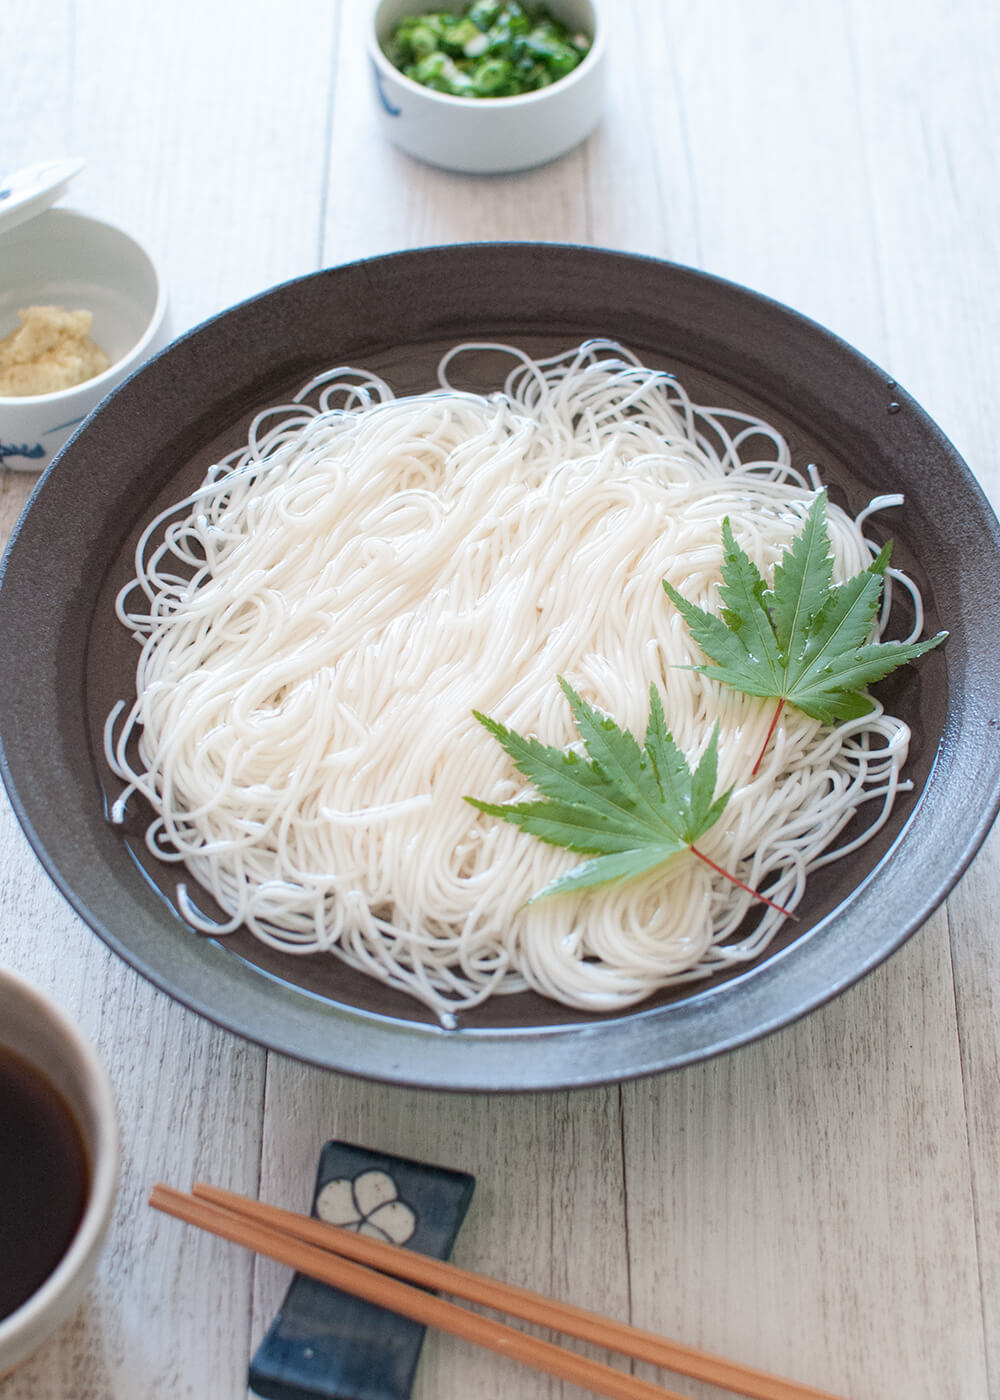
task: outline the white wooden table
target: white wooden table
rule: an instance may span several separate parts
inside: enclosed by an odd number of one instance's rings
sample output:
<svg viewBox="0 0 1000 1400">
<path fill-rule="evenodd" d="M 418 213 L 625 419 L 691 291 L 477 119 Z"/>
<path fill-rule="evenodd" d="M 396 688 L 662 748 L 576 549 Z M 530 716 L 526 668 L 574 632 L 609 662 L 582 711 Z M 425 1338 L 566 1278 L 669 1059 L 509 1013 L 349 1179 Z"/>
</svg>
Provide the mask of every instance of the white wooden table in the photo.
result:
<svg viewBox="0 0 1000 1400">
<path fill-rule="evenodd" d="M 82 925 L 48 881 L 4 803 L 0 818 L 0 958 L 46 988 L 93 1036 L 113 1074 L 124 1134 L 123 1184 L 110 1243 L 85 1308 L 26 1368 L 0 1383 L 0 1400 L 225 1400 L 246 1395 L 247 1359 L 282 1297 L 287 1274 L 148 1211 L 144 1196 L 157 1178 L 185 1186 L 196 1175 L 303 1209 L 321 1142 L 332 1136 L 474 1172 L 478 1184 L 457 1260 L 859 1400 L 982 1400 L 1000 1397 L 1000 1037 L 998 1033 L 1000 844 L 990 841 L 946 906 L 890 962 L 826 1008 L 767 1040 L 701 1066 L 614 1088 L 498 1098 L 419 1092 L 358 1082 L 302 1066 L 217 1030 L 148 986 Z M 402 247 L 488 238 L 576 241 L 663 256 L 748 284 L 823 322 L 878 362 L 925 405 L 997 500 L 996 386 L 1000 376 L 1000 13 L 989 0 L 618 0 L 606 119 L 587 144 L 551 167 L 512 177 L 468 179 L 421 167 L 382 143 L 376 130 L 362 43 L 368 5 L 360 0 L 179 0 L 149 7 L 118 0 L 2 0 L 0 29 L 5 87 L 0 158 L 10 170 L 57 154 L 89 157 L 70 203 L 129 228 L 154 251 L 169 282 L 177 332 L 243 297 L 319 267 Z M 431 1335 L 415 1387 L 419 1400 L 506 1400 L 580 1393 Z M 32 478 L 0 471 L 0 512 L 8 531 L 25 501 Z M 673 1383 L 703 1400 L 716 1391 Z"/>
</svg>

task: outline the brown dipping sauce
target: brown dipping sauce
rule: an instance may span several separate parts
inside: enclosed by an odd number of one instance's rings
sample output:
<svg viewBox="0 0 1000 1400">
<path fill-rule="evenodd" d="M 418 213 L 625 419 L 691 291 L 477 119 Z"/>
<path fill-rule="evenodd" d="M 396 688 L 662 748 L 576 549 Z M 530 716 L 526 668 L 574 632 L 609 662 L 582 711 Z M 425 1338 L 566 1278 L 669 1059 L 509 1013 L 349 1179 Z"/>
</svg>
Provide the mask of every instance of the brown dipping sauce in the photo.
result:
<svg viewBox="0 0 1000 1400">
<path fill-rule="evenodd" d="M 56 1267 L 67 1250 L 83 1215 L 90 1184 L 90 1169 L 81 1133 L 65 1100 L 48 1079 L 23 1057 L 0 1045 L 0 1321 L 29 1299 Z"/>
</svg>

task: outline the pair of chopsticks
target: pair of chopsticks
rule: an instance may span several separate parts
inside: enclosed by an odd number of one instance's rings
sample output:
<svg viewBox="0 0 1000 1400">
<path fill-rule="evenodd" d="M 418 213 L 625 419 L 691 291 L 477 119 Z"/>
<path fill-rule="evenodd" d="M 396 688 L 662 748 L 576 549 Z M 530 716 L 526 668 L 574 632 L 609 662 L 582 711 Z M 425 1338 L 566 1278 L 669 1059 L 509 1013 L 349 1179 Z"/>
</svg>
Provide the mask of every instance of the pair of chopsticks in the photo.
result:
<svg viewBox="0 0 1000 1400">
<path fill-rule="evenodd" d="M 149 1203 L 153 1207 L 384 1308 L 615 1400 L 685 1400 L 676 1393 L 458 1306 L 423 1290 L 436 1289 L 526 1321 L 758 1400 L 839 1400 L 835 1396 L 700 1351 L 553 1299 L 348 1230 L 198 1182 L 190 1195 L 161 1184 L 154 1186 Z"/>
</svg>

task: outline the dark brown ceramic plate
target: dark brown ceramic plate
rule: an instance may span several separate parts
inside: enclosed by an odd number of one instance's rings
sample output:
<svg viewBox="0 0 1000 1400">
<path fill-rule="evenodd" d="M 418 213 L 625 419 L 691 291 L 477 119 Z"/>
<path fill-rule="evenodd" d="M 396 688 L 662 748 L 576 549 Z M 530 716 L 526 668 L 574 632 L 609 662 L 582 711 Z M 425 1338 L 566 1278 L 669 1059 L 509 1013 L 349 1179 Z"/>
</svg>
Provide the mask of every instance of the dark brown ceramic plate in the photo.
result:
<svg viewBox="0 0 1000 1400">
<path fill-rule="evenodd" d="M 1000 801 L 1000 734 L 994 660 L 1000 649 L 1000 529 L 969 471 L 932 422 L 884 373 L 814 323 L 741 288 L 670 264 L 586 248 L 516 244 L 432 248 L 370 260 L 289 283 L 215 318 L 164 352 L 105 401 L 45 474 L 12 541 L 0 590 L 0 736 L 4 777 L 21 822 L 50 873 L 82 917 L 123 957 L 164 990 L 222 1025 L 278 1050 L 339 1070 L 417 1086 L 491 1090 L 555 1088 L 626 1078 L 688 1063 L 739 1045 L 800 1017 L 852 983 L 897 948 L 940 903 L 978 849 Z M 799 465 L 816 462 L 835 496 L 855 510 L 879 492 L 906 492 L 906 510 L 892 513 L 897 560 L 917 576 L 928 608 L 928 629 L 948 628 L 948 645 L 890 679 L 881 692 L 914 729 L 908 772 L 915 784 L 874 841 L 814 877 L 796 923 L 751 967 L 663 994 L 626 1014 L 588 1017 L 528 994 L 496 999 L 445 1032 L 415 1003 L 327 957 L 291 958 L 269 953 L 247 934 L 216 941 L 191 932 L 170 903 L 175 870 L 161 868 L 104 819 L 111 784 L 101 756 L 100 729 L 111 702 L 129 693 L 135 652 L 112 615 L 111 601 L 126 572 L 136 534 L 161 502 L 178 498 L 220 454 L 239 443 L 255 410 L 282 400 L 317 370 L 341 362 L 373 367 L 401 393 L 432 387 L 438 355 L 459 340 L 503 339 L 544 354 L 591 336 L 615 337 L 652 363 L 675 370 L 700 402 L 756 408 L 787 433 Z M 485 360 L 467 371 L 491 389 L 496 366 Z"/>
</svg>

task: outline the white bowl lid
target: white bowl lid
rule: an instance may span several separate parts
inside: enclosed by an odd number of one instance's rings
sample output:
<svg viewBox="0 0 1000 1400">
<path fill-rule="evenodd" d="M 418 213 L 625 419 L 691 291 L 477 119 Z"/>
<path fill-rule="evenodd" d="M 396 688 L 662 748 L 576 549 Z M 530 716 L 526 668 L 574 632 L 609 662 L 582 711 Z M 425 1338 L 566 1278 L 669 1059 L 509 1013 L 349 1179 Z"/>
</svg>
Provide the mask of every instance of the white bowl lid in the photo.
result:
<svg viewBox="0 0 1000 1400">
<path fill-rule="evenodd" d="M 87 161 L 81 158 L 67 158 L 62 160 L 41 162 L 6 177 L 0 176 L 0 236 L 51 206 L 66 193 L 72 178 L 82 170 Z"/>
</svg>

